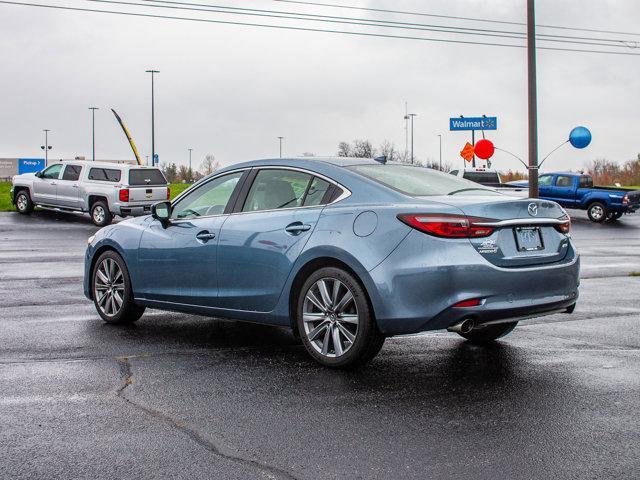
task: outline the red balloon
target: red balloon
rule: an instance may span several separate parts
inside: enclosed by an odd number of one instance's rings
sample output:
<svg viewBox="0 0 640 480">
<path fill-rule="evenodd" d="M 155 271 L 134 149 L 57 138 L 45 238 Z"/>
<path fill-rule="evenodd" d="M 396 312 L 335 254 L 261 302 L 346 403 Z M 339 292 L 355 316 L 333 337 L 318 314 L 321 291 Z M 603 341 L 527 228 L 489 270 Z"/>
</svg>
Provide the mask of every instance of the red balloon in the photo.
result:
<svg viewBox="0 0 640 480">
<path fill-rule="evenodd" d="M 490 158 L 494 154 L 495 150 L 494 144 L 490 140 L 486 139 L 482 139 L 475 143 L 474 149 L 475 155 L 481 159 L 485 160 Z"/>
</svg>

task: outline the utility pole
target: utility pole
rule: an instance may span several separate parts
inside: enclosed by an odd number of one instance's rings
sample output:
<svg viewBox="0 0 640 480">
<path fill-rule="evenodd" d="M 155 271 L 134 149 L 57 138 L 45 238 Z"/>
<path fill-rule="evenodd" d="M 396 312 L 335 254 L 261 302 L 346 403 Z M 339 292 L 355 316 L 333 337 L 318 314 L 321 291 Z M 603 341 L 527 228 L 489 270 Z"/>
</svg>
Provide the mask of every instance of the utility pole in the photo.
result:
<svg viewBox="0 0 640 480">
<path fill-rule="evenodd" d="M 191 175 L 192 167 L 192 148 L 188 148 L 189 154 L 189 169 Z"/>
<path fill-rule="evenodd" d="M 414 117 L 418 114 L 412 113 L 411 114 L 407 114 L 405 117 L 406 119 L 410 119 L 411 125 L 411 164 L 414 164 Z"/>
<path fill-rule="evenodd" d="M 155 130 L 154 107 L 154 74 L 161 73 L 157 70 L 149 69 L 151 70 L 146 70 L 146 73 L 151 73 L 151 107 L 152 139 L 152 154 L 151 158 L 152 162 L 152 165 L 155 165 Z"/>
<path fill-rule="evenodd" d="M 48 166 L 48 151 L 53 147 L 48 145 L 48 133 L 51 130 L 47 129 L 42 129 L 45 133 L 45 145 L 40 147 L 45 151 L 45 167 Z"/>
<path fill-rule="evenodd" d="M 536 68 L 535 20 L 535 4 L 534 0 L 527 0 L 527 54 L 528 76 L 528 166 L 529 179 L 528 181 L 530 198 L 538 198 L 539 194 L 538 185 L 538 156 L 537 133 L 537 101 Z"/>
<path fill-rule="evenodd" d="M 92 159 L 95 163 L 95 110 L 98 110 L 98 107 L 89 107 L 89 108 L 92 112 Z"/>
<path fill-rule="evenodd" d="M 405 100 L 405 113 L 404 120 L 405 140 L 405 158 L 408 153 L 408 104 Z"/>
<path fill-rule="evenodd" d="M 439 170 L 442 171 L 442 134 L 438 134 L 439 140 Z"/>
<path fill-rule="evenodd" d="M 282 141 L 284 137 L 283 136 L 279 136 L 277 137 L 279 140 L 279 158 L 282 158 Z"/>
</svg>

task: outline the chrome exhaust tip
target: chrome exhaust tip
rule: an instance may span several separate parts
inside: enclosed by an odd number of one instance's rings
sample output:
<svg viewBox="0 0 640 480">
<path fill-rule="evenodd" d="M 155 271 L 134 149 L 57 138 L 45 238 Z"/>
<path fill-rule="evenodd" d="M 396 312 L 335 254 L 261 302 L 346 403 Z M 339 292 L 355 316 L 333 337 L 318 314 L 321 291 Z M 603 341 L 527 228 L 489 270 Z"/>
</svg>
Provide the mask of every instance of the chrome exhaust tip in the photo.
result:
<svg viewBox="0 0 640 480">
<path fill-rule="evenodd" d="M 465 334 L 471 332 L 475 326 L 474 320 L 470 318 L 467 318 L 447 328 L 448 331 L 458 333 Z"/>
</svg>

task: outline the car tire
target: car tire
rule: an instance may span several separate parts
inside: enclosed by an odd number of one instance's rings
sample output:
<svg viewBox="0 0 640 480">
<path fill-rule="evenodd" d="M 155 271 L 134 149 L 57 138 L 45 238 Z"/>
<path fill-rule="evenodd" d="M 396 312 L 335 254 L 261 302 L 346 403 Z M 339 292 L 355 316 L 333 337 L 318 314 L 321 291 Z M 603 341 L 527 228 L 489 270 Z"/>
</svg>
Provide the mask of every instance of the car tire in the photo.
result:
<svg viewBox="0 0 640 480">
<path fill-rule="evenodd" d="M 30 214 L 34 210 L 34 205 L 27 190 L 20 190 L 16 195 L 15 202 L 16 210 L 20 213 L 26 215 Z"/>
<path fill-rule="evenodd" d="M 479 326 L 466 333 L 459 332 L 459 334 L 471 343 L 481 345 L 486 344 L 505 336 L 515 329 L 518 322 L 511 322 L 509 323 Z"/>
<path fill-rule="evenodd" d="M 587 212 L 588 216 L 591 221 L 596 223 L 600 223 L 606 220 L 608 215 L 608 209 L 603 203 L 599 202 L 594 202 L 589 205 Z"/>
<path fill-rule="evenodd" d="M 95 225 L 99 227 L 103 227 L 110 224 L 113 217 L 105 201 L 100 200 L 93 203 L 92 207 L 90 212 L 92 221 Z"/>
<path fill-rule="evenodd" d="M 327 367 L 340 368 L 354 367 L 365 364 L 374 358 L 383 346 L 385 338 L 378 328 L 365 291 L 356 278 L 348 272 L 340 268 L 332 267 L 324 267 L 312 273 L 303 284 L 297 299 L 296 322 L 301 339 L 308 353 L 319 363 Z"/>
<path fill-rule="evenodd" d="M 99 255 L 92 272 L 91 283 L 92 295 L 96 309 L 101 318 L 107 323 L 116 324 L 129 324 L 138 320 L 144 313 L 145 307 L 135 304 L 128 270 L 126 264 L 120 255 L 114 251 L 109 250 Z"/>
</svg>

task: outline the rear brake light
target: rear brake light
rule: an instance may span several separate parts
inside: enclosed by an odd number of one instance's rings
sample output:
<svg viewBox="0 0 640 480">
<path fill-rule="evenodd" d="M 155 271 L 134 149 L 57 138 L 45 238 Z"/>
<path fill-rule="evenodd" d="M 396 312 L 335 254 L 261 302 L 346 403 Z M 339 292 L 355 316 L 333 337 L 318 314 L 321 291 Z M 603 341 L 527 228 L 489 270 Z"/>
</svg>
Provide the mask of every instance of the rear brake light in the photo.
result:
<svg viewBox="0 0 640 480">
<path fill-rule="evenodd" d="M 564 216 L 558 219 L 564 222 L 555 226 L 556 230 L 560 232 L 560 233 L 567 234 L 570 232 L 571 226 L 571 220 L 569 216 L 568 215 L 564 215 Z"/>
<path fill-rule="evenodd" d="M 453 307 L 459 308 L 462 307 L 462 308 L 467 307 L 473 307 L 481 305 L 483 299 L 477 298 L 474 299 L 464 300 L 453 305 Z"/>
<path fill-rule="evenodd" d="M 396 217 L 406 224 L 418 230 L 431 235 L 448 238 L 477 238 L 489 236 L 493 233 L 494 229 L 490 227 L 483 226 L 478 224 L 490 220 L 481 218 L 467 217 L 463 215 L 435 214 L 427 213 L 429 214 L 400 214 Z"/>
<path fill-rule="evenodd" d="M 167 186 L 167 194 L 166 199 L 169 200 L 170 200 L 170 188 L 171 187 Z"/>
<path fill-rule="evenodd" d="M 120 189 L 119 192 L 119 200 L 122 202 L 128 202 L 129 200 L 129 189 Z"/>
<path fill-rule="evenodd" d="M 626 205 L 630 202 L 629 201 L 628 195 L 625 194 L 622 200 L 622 204 L 625 205 Z"/>
</svg>

